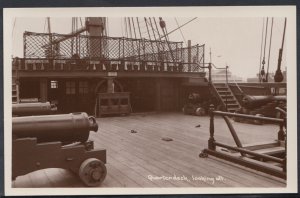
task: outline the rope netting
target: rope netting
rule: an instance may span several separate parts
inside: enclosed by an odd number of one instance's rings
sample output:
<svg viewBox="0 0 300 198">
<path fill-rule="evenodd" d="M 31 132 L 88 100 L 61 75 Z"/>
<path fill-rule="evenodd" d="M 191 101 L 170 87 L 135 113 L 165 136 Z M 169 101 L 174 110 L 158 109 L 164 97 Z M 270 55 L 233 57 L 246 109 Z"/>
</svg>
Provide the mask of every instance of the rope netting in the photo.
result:
<svg viewBox="0 0 300 198">
<path fill-rule="evenodd" d="M 103 36 L 101 37 L 94 37 L 83 35 L 78 35 L 72 37 L 68 35 L 56 34 L 25 32 L 24 35 L 24 58 L 43 58 L 66 59 L 71 59 L 75 58 L 78 59 L 115 60 L 146 61 L 177 62 L 185 63 L 189 62 L 201 64 L 204 63 L 204 45 L 198 45 L 192 46 L 189 50 L 188 48 L 183 48 L 183 42 L 173 42 L 162 40 L 155 40 L 112 37 Z M 189 55 L 189 51 L 190 49 L 190 57 Z"/>
</svg>

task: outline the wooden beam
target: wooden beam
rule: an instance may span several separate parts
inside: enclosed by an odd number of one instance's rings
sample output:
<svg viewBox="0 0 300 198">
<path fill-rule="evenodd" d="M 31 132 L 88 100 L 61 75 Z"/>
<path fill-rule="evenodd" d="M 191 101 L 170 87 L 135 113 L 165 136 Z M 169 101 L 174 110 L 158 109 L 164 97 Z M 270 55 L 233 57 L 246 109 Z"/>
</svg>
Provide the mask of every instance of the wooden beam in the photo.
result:
<svg viewBox="0 0 300 198">
<path fill-rule="evenodd" d="M 156 100 L 155 104 L 156 106 L 155 109 L 156 107 L 156 111 L 160 111 L 161 109 L 161 82 L 160 78 L 157 78 L 156 82 L 155 80 L 156 86 Z"/>
<path fill-rule="evenodd" d="M 86 72 L 80 71 L 19 71 L 19 77 L 50 77 L 65 78 L 84 77 L 89 78 L 96 77 L 109 77 L 108 72 L 98 71 L 90 70 L 92 71 L 84 71 Z M 117 75 L 114 77 L 128 77 L 132 78 L 149 77 L 155 78 L 158 77 L 183 78 L 191 77 L 198 78 L 203 78 L 205 77 L 205 73 L 198 73 L 188 72 L 184 73 L 160 72 L 130 72 L 124 71 L 126 72 L 117 72 Z"/>
<path fill-rule="evenodd" d="M 41 78 L 40 81 L 40 100 L 43 102 L 47 102 L 48 98 L 48 82 L 47 78 Z"/>
</svg>

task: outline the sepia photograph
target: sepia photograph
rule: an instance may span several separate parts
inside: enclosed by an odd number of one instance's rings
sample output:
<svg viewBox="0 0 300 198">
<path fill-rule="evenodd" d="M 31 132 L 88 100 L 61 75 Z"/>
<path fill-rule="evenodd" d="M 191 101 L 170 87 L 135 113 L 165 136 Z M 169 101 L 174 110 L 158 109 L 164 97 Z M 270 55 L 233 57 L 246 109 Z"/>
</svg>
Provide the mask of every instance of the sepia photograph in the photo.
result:
<svg viewBox="0 0 300 198">
<path fill-rule="evenodd" d="M 296 6 L 270 6 L 266 7 L 253 7 L 111 8 L 4 8 L 4 51 L 5 149 L 5 172 L 6 194 L 17 195 L 130 194 L 178 194 L 270 192 L 274 193 L 297 192 L 297 182 L 296 48 Z"/>
</svg>

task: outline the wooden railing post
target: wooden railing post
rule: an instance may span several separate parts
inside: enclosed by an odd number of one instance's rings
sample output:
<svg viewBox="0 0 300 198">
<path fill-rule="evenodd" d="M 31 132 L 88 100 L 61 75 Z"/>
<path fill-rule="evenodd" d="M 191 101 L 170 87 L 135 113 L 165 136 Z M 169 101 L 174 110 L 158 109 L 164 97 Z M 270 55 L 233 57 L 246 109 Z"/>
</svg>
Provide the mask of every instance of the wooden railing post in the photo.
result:
<svg viewBox="0 0 300 198">
<path fill-rule="evenodd" d="M 215 150 L 216 148 L 214 136 L 214 112 L 213 114 L 214 109 L 214 105 L 212 103 L 209 108 L 210 122 L 210 137 L 208 141 L 208 148 L 212 150 Z"/>
<path fill-rule="evenodd" d="M 280 141 L 284 141 L 285 140 L 285 136 L 284 132 L 283 127 L 284 124 L 282 122 L 279 126 L 278 136 L 278 140 Z"/>
<path fill-rule="evenodd" d="M 280 118 L 284 120 L 284 122 L 280 123 L 279 126 L 278 137 L 278 141 L 286 141 L 285 133 L 283 128 L 285 127 L 286 129 L 286 112 L 281 108 L 283 105 L 282 101 L 281 103 L 280 101 L 279 107 L 274 108 L 279 112 L 280 116 Z"/>
</svg>

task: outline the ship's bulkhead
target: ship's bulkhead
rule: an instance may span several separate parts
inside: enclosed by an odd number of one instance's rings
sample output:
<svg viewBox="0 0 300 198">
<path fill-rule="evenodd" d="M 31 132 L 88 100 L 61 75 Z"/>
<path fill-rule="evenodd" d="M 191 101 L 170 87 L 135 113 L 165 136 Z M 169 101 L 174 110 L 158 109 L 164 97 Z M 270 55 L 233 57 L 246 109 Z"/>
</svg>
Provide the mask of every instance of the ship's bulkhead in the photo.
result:
<svg viewBox="0 0 300 198">
<path fill-rule="evenodd" d="M 97 93 L 107 93 L 107 79 L 95 78 L 48 78 L 44 79 L 34 78 L 22 78 L 20 81 L 20 98 L 37 98 L 41 101 L 47 101 L 56 104 L 60 113 L 79 112 L 86 112 L 89 114 L 95 114 L 95 106 L 97 97 Z M 117 92 L 121 91 L 130 93 L 130 101 L 132 112 L 172 111 L 180 111 L 185 101 L 187 93 L 187 88 L 182 85 L 182 78 L 152 78 L 114 78 L 114 91 Z"/>
<path fill-rule="evenodd" d="M 40 86 L 39 79 L 35 78 L 31 78 L 27 79 L 27 78 L 25 79 L 20 79 L 20 84 L 19 82 L 20 88 L 19 86 L 20 92 L 20 98 L 39 98 L 40 96 Z"/>
</svg>

